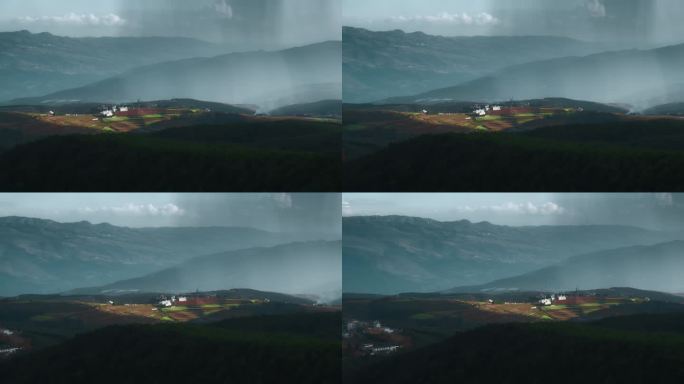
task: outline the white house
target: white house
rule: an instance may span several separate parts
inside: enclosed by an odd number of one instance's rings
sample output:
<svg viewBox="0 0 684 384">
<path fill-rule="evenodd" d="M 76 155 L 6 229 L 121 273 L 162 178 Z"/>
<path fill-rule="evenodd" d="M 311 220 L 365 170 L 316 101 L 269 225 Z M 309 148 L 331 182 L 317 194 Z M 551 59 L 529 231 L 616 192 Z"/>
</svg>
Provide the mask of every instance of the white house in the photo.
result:
<svg viewBox="0 0 684 384">
<path fill-rule="evenodd" d="M 106 117 L 112 117 L 114 116 L 114 112 L 111 110 L 105 110 L 101 112 L 101 116 L 102 115 Z"/>
<path fill-rule="evenodd" d="M 559 301 L 566 301 L 567 299 L 568 298 L 564 295 L 559 295 L 557 299 Z"/>
<path fill-rule="evenodd" d="M 159 302 L 159 304 L 165 307 L 169 307 L 173 306 L 172 301 L 170 300 L 163 300 Z"/>
<path fill-rule="evenodd" d="M 473 113 L 479 116 L 485 116 L 486 114 L 486 110 L 484 109 L 477 109 L 473 111 Z"/>
<path fill-rule="evenodd" d="M 181 302 L 187 302 L 187 297 L 180 296 L 179 298 L 178 296 L 178 301 Z"/>
<path fill-rule="evenodd" d="M 129 111 L 129 107 L 125 106 L 127 107 L 120 107 L 119 110 L 121 112 L 127 112 Z"/>
<path fill-rule="evenodd" d="M 540 304 L 545 305 L 547 306 L 552 305 L 552 300 L 548 298 L 544 298 L 539 301 Z"/>
<path fill-rule="evenodd" d="M 502 107 L 497 105 L 496 105 L 492 107 L 493 111 L 501 111 L 502 109 Z"/>
</svg>

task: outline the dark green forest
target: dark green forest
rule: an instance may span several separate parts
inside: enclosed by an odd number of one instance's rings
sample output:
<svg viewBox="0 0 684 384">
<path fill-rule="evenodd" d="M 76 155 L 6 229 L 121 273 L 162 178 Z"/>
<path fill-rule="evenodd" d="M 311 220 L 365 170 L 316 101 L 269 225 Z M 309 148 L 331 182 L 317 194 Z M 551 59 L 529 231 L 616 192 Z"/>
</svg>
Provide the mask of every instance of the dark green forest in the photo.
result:
<svg viewBox="0 0 684 384">
<path fill-rule="evenodd" d="M 0 155 L 0 191 L 151 191 L 198 192 L 221 191 L 335 191 L 340 189 L 341 160 L 340 156 L 341 130 L 339 123 L 304 121 L 277 121 L 260 124 L 240 123 L 230 126 L 204 126 L 173 128 L 150 134 L 119 134 L 77 135 L 54 137 L 19 146 Z"/>
<path fill-rule="evenodd" d="M 565 192 L 582 191 L 684 191 L 684 133 L 680 122 L 664 121 L 613 122 L 540 128 L 523 132 L 426 135 L 400 143 L 393 144 L 373 154 L 345 163 L 345 190 L 356 191 L 454 191 L 561 191 Z"/>
<path fill-rule="evenodd" d="M 592 323 L 546 323 L 491 325 L 457 335 L 445 341 L 391 358 L 387 358 L 345 374 L 345 382 L 358 384 L 377 383 L 512 383 L 676 383 L 684 379 L 684 314 L 652 314 L 609 318 Z"/>
<path fill-rule="evenodd" d="M 0 363 L 0 374 L 3 383 L 210 383 L 307 383 L 316 384 L 337 383 L 341 382 L 341 348 L 339 338 L 341 314 L 337 312 L 308 314 L 304 313 L 228 320 L 207 325 L 187 324 L 171 324 L 114 326 L 78 336 L 62 344 L 22 355 Z"/>
</svg>

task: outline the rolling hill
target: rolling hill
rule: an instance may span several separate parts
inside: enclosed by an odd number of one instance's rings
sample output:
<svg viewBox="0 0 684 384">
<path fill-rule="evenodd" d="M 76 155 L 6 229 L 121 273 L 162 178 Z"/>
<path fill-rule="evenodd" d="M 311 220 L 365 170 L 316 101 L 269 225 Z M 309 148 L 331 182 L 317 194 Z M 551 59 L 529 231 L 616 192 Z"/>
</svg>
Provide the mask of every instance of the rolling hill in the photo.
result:
<svg viewBox="0 0 684 384">
<path fill-rule="evenodd" d="M 446 84 L 457 84 L 476 79 L 494 72 L 507 66 L 560 57 L 581 56 L 602 51 L 602 46 L 565 38 L 540 36 L 448 37 L 428 35 L 420 32 L 408 33 L 399 30 L 378 32 L 357 28 L 343 27 L 343 46 L 344 100 L 348 103 L 369 102 L 396 96 L 412 95 L 442 87 Z"/>
<path fill-rule="evenodd" d="M 610 318 L 586 324 L 558 323 L 511 324 L 485 326 L 471 331 L 458 334 L 442 342 L 388 359 L 380 360 L 347 375 L 344 382 L 355 383 L 445 383 L 462 382 L 495 383 L 510 382 L 545 383 L 551 380 L 558 383 L 659 382 L 665 383 L 681 381 L 684 376 L 682 365 L 684 358 L 682 323 L 684 315 L 680 313 L 652 314 Z"/>
<path fill-rule="evenodd" d="M 342 118 L 342 100 L 323 100 L 317 102 L 284 106 L 270 111 L 269 114 L 275 116 L 316 116 Z"/>
<path fill-rule="evenodd" d="M 234 53 L 208 58 L 195 58 L 161 63 L 135 68 L 104 80 L 77 88 L 60 91 L 36 98 L 14 100 L 12 104 L 34 104 L 72 101 L 123 103 L 138 100 L 159 100 L 171 98 L 187 98 L 213 101 L 230 104 L 258 104 L 264 112 L 285 105 L 312 102 L 329 99 L 340 99 L 341 70 L 339 66 L 341 51 L 341 43 L 332 41 L 279 51 Z"/>
<path fill-rule="evenodd" d="M 60 136 L 48 138 L 16 147 L 0 155 L 0 191 L 112 191 L 187 192 L 209 191 L 214 192 L 339 191 L 341 180 L 341 126 L 338 122 L 313 119 L 284 119 L 280 118 L 252 120 L 236 115 L 210 113 L 191 120 L 175 119 L 142 128 L 145 134 L 134 133 Z"/>
<path fill-rule="evenodd" d="M 127 37 L 76 38 L 56 36 L 48 33 L 34 34 L 26 31 L 0 33 L 0 81 L 3 85 L 0 91 L 0 102 L 18 98 L 36 96 L 81 86 L 113 76 L 136 67 L 186 58 L 218 55 L 228 51 L 217 45 L 189 38 Z"/>
<path fill-rule="evenodd" d="M 684 102 L 675 102 L 677 103 L 672 103 L 655 106 L 648 109 L 644 111 L 645 114 L 654 115 L 669 115 L 680 116 L 684 115 Z"/>
<path fill-rule="evenodd" d="M 391 99 L 387 102 L 410 101 L 441 101 L 450 100 L 492 102 L 496 101 L 532 99 L 551 97 L 558 97 L 608 103 L 631 104 L 635 110 L 642 110 L 656 105 L 681 101 L 684 76 L 680 70 L 684 63 L 684 45 L 675 45 L 649 50 L 630 50 L 600 53 L 584 56 L 558 58 L 511 66 L 481 78 L 446 88 L 441 88 L 406 98 Z"/>
<path fill-rule="evenodd" d="M 460 191 L 543 192 L 551 190 L 569 192 L 636 192 L 669 190 L 680 191 L 684 186 L 678 176 L 684 170 L 683 139 L 681 121 L 649 120 L 627 123 L 613 117 L 594 123 L 588 122 L 538 128 L 516 133 L 499 132 L 466 134 L 454 133 L 426 135 L 390 145 L 371 154 L 345 162 L 345 190 L 350 191 L 384 191 L 388 190 L 411 192 Z"/>
<path fill-rule="evenodd" d="M 341 287 L 341 257 L 340 242 L 323 242 L 293 243 L 267 248 L 261 247 L 221 253 L 193 258 L 172 267 L 137 278 L 116 282 L 102 286 L 76 291 L 80 293 L 86 292 L 103 293 L 101 292 L 134 290 L 150 292 L 171 292 L 210 291 L 233 288 L 244 288 L 293 294 L 311 294 L 332 299 L 339 298 Z"/>
<path fill-rule="evenodd" d="M 389 294 L 405 292 L 424 292 L 442 290 L 458 285 L 468 285 L 469 280 L 475 284 L 491 280 L 493 276 L 511 276 L 554 264 L 574 255 L 631 245 L 656 243 L 677 238 L 675 234 L 659 233 L 632 227 L 610 226 L 571 226 L 515 227 L 501 226 L 488 223 L 472 223 L 467 221 L 443 222 L 427 219 L 396 216 L 382 217 L 344 217 L 343 261 L 344 291 L 348 292 Z"/>
<path fill-rule="evenodd" d="M 85 383 L 94 382 L 109 383 L 132 382 L 160 383 L 164 382 L 243 383 L 289 383 L 332 384 L 341 382 L 341 358 L 339 336 L 342 316 L 338 313 L 304 313 L 230 320 L 206 325 L 172 324 L 115 326 L 80 335 L 62 344 L 0 362 L 0 375 L 14 384 L 50 381 L 54 383 Z M 29 367 L 43 367 L 38 370 Z"/>
<path fill-rule="evenodd" d="M 515 290 L 532 291 L 570 291 L 579 287 L 583 289 L 592 289 L 614 287 L 637 287 L 641 289 L 668 292 L 684 292 L 684 285 L 681 281 L 681 275 L 684 270 L 684 241 L 675 241 L 660 244 L 633 246 L 601 251 L 572 257 L 558 264 L 514 277 L 498 280 L 483 285 L 465 288 L 455 288 L 451 291 Z"/>
<path fill-rule="evenodd" d="M 16 217 L 0 218 L 0 296 L 10 296 L 23 293 L 54 293 L 80 287 L 112 282 L 168 267 L 200 255 L 265 245 L 273 245 L 286 242 L 286 236 L 247 228 L 132 228 L 118 227 L 107 224 L 91 224 L 87 222 L 71 223 L 62 223 L 46 220 Z"/>
</svg>

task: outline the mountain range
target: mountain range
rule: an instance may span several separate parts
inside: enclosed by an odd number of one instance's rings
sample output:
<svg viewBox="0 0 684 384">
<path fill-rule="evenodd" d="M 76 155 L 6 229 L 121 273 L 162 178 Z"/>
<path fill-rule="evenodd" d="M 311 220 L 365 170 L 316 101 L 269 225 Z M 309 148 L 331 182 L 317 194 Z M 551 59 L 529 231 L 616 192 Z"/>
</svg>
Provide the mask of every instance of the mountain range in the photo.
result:
<svg viewBox="0 0 684 384">
<path fill-rule="evenodd" d="M 95 288 L 79 289 L 72 293 L 103 293 L 136 291 L 147 292 L 172 292 L 209 291 L 225 289 L 228 282 L 233 287 L 296 294 L 318 294 L 319 298 L 335 299 L 341 296 L 341 250 L 339 241 L 302 242 L 266 247 L 257 247 L 196 257 L 169 268 L 140 277 L 116 282 Z"/>
<path fill-rule="evenodd" d="M 400 30 L 377 32 L 359 28 L 343 27 L 343 45 L 344 99 L 347 103 L 370 102 L 396 96 L 413 95 L 450 85 L 454 85 L 480 78 L 512 65 L 521 64 L 560 57 L 579 56 L 600 52 L 606 49 L 603 45 L 559 37 L 543 36 L 504 36 L 446 37 L 429 35 L 421 32 L 407 33 Z"/>
<path fill-rule="evenodd" d="M 63 223 L 47 220 L 18 217 L 0 218 L 0 296 L 9 296 L 28 293 L 55 293 L 78 288 L 106 284 L 162 270 L 199 256 L 240 249 L 281 244 L 298 239 L 297 235 L 272 233 L 248 228 L 212 227 L 127 228 L 104 224 L 92 224 L 87 222 Z M 238 288 L 234 286 L 222 288 Z"/>
<path fill-rule="evenodd" d="M 472 223 L 468 221 L 444 222 L 428 219 L 398 216 L 347 217 L 343 219 L 343 260 L 344 292 L 395 294 L 403 292 L 422 292 L 443 290 L 456 286 L 473 285 L 529 272 L 556 264 L 572 256 L 634 245 L 651 245 L 679 238 L 678 234 L 652 231 L 626 226 L 563 226 L 513 227 L 496 225 L 489 223 Z"/>
<path fill-rule="evenodd" d="M 47 33 L 31 33 L 25 30 L 16 32 L 0 32 L 0 83 L 3 85 L 0 90 L 0 101 L 43 95 L 66 89 L 83 86 L 121 73 L 137 67 L 187 58 L 214 56 L 227 52 L 228 50 L 218 45 L 189 38 L 131 37 L 76 38 L 57 36 Z"/>
<path fill-rule="evenodd" d="M 341 42 L 331 41 L 278 51 L 264 51 L 233 53 L 212 57 L 197 57 L 148 65 L 128 70 L 111 77 L 79 87 L 59 91 L 38 97 L 14 99 L 11 104 L 30 104 L 78 102 L 125 103 L 140 100 L 160 100 L 172 98 L 187 98 L 220 102 L 230 104 L 257 104 L 263 112 L 283 106 L 332 99 L 342 99 L 340 90 L 342 76 L 339 65 L 341 53 Z"/>
<path fill-rule="evenodd" d="M 440 101 L 451 100 L 488 102 L 556 97 L 586 100 L 604 103 L 630 104 L 635 111 L 640 111 L 657 105 L 678 102 L 684 99 L 684 74 L 680 69 L 684 64 L 684 44 L 645 50 L 629 50 L 605 52 L 584 56 L 563 57 L 510 66 L 483 77 L 451 86 L 430 91 L 406 98 L 391 99 L 387 102 L 408 101 Z"/>
<path fill-rule="evenodd" d="M 568 291 L 578 289 L 593 289 L 613 287 L 637 287 L 644 289 L 665 292 L 684 292 L 684 283 L 680 277 L 684 268 L 684 241 L 674 241 L 654 245 L 625 247 L 575 256 L 554 265 L 518 276 L 499 280 L 478 286 L 453 288 L 451 292 L 494 291 L 518 290 L 525 291 Z"/>
</svg>

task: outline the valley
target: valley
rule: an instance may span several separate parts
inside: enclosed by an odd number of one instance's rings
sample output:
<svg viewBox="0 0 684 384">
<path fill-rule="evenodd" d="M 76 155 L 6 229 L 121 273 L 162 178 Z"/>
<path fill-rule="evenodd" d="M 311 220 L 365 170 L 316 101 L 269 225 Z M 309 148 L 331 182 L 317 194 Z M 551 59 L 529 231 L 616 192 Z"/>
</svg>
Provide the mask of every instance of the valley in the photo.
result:
<svg viewBox="0 0 684 384">
<path fill-rule="evenodd" d="M 351 191 L 433 192 L 438 191 L 491 192 L 600 191 L 679 191 L 684 187 L 675 176 L 684 170 L 684 147 L 681 140 L 684 124 L 681 107 L 683 78 L 679 69 L 684 62 L 684 45 L 677 43 L 644 46 L 615 41 L 611 44 L 600 38 L 583 40 L 552 35 L 520 36 L 506 32 L 499 35 L 432 35 L 419 31 L 386 31 L 347 26 L 343 31 L 344 111 L 343 141 L 345 189 Z"/>
<path fill-rule="evenodd" d="M 345 357 L 354 360 L 351 364 L 372 360 L 375 355 L 403 353 L 442 341 L 456 333 L 472 330 L 486 325 L 495 324 L 544 322 L 584 322 L 619 316 L 655 313 L 684 313 L 684 298 L 657 292 L 625 288 L 613 288 L 588 291 L 578 291 L 555 293 L 548 292 L 482 293 L 475 294 L 461 293 L 403 294 L 392 296 L 376 296 L 360 294 L 346 294 L 343 301 L 346 330 L 343 334 Z M 395 353 L 371 353 L 370 343 L 374 346 L 396 346 Z"/>
<path fill-rule="evenodd" d="M 88 103 L 11 106 L 0 107 L 0 156 L 5 164 L 14 163 L 12 168 L 3 167 L 0 179 L 0 190 L 48 190 L 79 191 L 111 189 L 141 191 L 173 190 L 178 191 L 199 189 L 208 190 L 266 190 L 319 188 L 323 190 L 334 190 L 339 183 L 341 161 L 339 160 L 341 124 L 333 109 L 325 106 L 313 111 L 301 110 L 307 106 L 292 106 L 289 110 L 292 116 L 255 114 L 253 108 L 187 99 L 175 99 L 126 104 L 92 104 Z M 233 178 L 213 177 L 220 174 L 232 174 Z M 109 182 L 116 182 L 116 187 L 107 187 Z M 256 172 L 248 172 L 247 168 L 254 168 Z M 132 164 L 137 172 L 130 172 Z"/>
<path fill-rule="evenodd" d="M 348 215 L 343 218 L 343 323 L 342 334 L 344 383 L 480 382 L 522 382 L 530 373 L 530 366 L 545 381 L 556 371 L 548 366 L 562 366 L 573 371 L 568 382 L 610 380 L 626 360 L 632 375 L 649 375 L 660 366 L 671 371 L 662 377 L 679 376 L 673 371 L 684 358 L 681 345 L 684 310 L 684 287 L 679 283 L 682 267 L 682 231 L 675 222 L 658 230 L 606 224 L 628 222 L 634 226 L 644 222 L 634 217 L 625 221 L 614 218 L 611 209 L 604 210 L 601 204 L 624 204 L 661 219 L 665 216 L 647 202 L 653 195 L 577 194 L 345 194 L 348 210 L 393 213 L 386 215 Z M 439 220 L 443 217 L 481 217 L 523 223 L 577 220 L 580 225 L 507 225 L 461 220 Z M 591 373 L 571 370 L 578 365 L 594 367 Z M 426 217 L 404 216 L 406 212 L 422 212 Z M 674 202 L 669 209 L 680 209 Z"/>
<path fill-rule="evenodd" d="M 666 115 L 631 114 L 619 107 L 562 99 L 545 99 L 495 104 L 462 103 L 401 105 L 345 105 L 344 142 L 345 163 L 344 168 L 346 189 L 355 190 L 441 191 L 448 190 L 477 191 L 541 191 L 545 190 L 592 191 L 680 190 L 677 178 L 671 177 L 682 170 L 684 119 L 673 111 Z M 487 105 L 502 109 L 481 115 L 476 112 Z M 563 174 L 562 179 L 553 175 Z"/>
<path fill-rule="evenodd" d="M 11 331 L 15 338 L 7 343 L 7 348 L 19 348 L 17 352 L 43 348 L 61 343 L 77 335 L 113 325 L 178 323 L 208 323 L 235 318 L 283 314 L 333 312 L 340 309 L 332 306 L 319 305 L 309 299 L 270 292 L 242 289 L 234 289 L 225 291 L 207 292 L 194 292 L 185 294 L 155 293 L 129 293 L 114 295 L 27 295 L 11 298 L 0 299 L 0 327 Z"/>
</svg>

